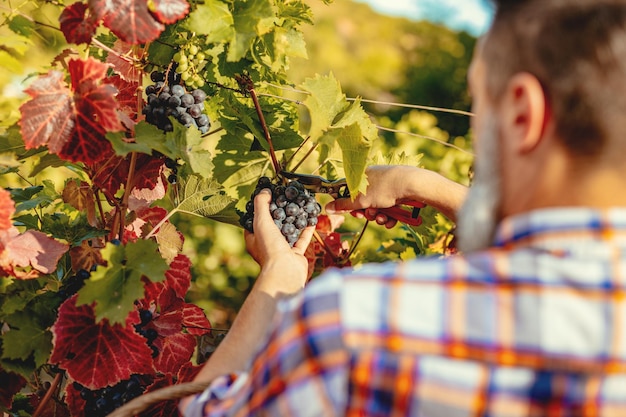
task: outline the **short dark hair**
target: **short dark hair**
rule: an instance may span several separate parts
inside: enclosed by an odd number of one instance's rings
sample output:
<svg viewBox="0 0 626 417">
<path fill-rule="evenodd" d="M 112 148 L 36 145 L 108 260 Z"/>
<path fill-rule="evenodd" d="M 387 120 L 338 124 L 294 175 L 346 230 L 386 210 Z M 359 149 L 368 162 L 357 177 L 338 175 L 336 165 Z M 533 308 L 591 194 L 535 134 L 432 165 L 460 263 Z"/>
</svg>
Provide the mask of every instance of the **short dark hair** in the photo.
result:
<svg viewBox="0 0 626 417">
<path fill-rule="evenodd" d="M 517 73 L 526 72 L 533 74 L 541 83 L 547 96 L 554 117 L 556 132 L 573 155 L 590 156 L 598 155 L 608 144 L 609 139 L 626 134 L 626 0 L 495 0 L 496 11 L 492 26 L 485 40 L 483 54 L 487 67 L 487 92 L 495 100 L 499 99 L 511 77 Z"/>
</svg>

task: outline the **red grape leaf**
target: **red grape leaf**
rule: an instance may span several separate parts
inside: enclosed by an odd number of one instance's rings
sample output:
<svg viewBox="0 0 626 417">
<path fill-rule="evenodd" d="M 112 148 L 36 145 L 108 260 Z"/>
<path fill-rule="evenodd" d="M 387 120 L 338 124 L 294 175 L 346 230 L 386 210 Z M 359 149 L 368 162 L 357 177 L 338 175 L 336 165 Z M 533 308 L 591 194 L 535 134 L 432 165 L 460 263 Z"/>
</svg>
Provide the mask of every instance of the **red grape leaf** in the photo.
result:
<svg viewBox="0 0 626 417">
<path fill-rule="evenodd" d="M 138 104 L 137 99 L 137 91 L 139 84 L 135 81 L 128 81 L 119 75 L 106 78 L 105 82 L 109 83 L 116 87 L 118 93 L 116 97 L 120 111 L 128 115 L 131 119 L 135 119 L 137 114 L 137 108 Z"/>
<path fill-rule="evenodd" d="M 95 35 L 98 24 L 97 19 L 92 15 L 85 16 L 85 13 L 88 9 L 88 4 L 77 2 L 65 8 L 59 17 L 60 27 L 68 43 L 73 43 L 78 44 L 85 43 L 89 44 L 93 36 Z"/>
<path fill-rule="evenodd" d="M 166 279 L 162 282 L 148 282 L 144 279 L 145 287 L 145 299 L 149 301 L 154 301 L 159 300 L 164 290 L 170 289 L 176 297 L 178 297 L 183 300 L 191 284 L 191 262 L 187 256 L 180 254 L 170 263 L 168 271 L 165 274 Z"/>
<path fill-rule="evenodd" d="M 210 332 L 211 326 L 203 310 L 199 307 L 193 304 L 186 303 L 183 309 L 183 325 L 186 329 L 188 333 L 196 336 L 200 336 Z"/>
<path fill-rule="evenodd" d="M 93 390 L 130 378 L 131 374 L 152 374 L 154 371 L 151 365 L 151 350 L 147 345 L 145 339 L 134 331 L 133 325 L 140 322 L 138 313 L 135 309 L 128 315 L 125 325 L 117 324 L 111 326 L 106 318 L 96 323 L 93 306 L 87 305 L 76 306 L 76 294 L 61 305 L 56 323 L 52 327 L 54 347 L 50 359 L 51 363 L 56 363 L 68 372 L 69 376 L 84 386 Z"/>
<path fill-rule="evenodd" d="M 161 172 L 163 164 L 163 160 L 146 154 L 139 154 L 137 160 L 137 167 L 136 174 L 137 181 L 134 185 L 134 188 L 139 189 L 153 189 L 157 186 L 157 182 Z"/>
<path fill-rule="evenodd" d="M 194 335 L 179 333 L 166 337 L 157 337 L 152 344 L 159 350 L 159 354 L 154 359 L 154 366 L 157 371 L 165 373 L 176 373 L 183 364 L 189 361 L 192 356 L 196 346 L 196 340 Z"/>
<path fill-rule="evenodd" d="M 196 346 L 195 336 L 188 334 L 182 333 L 183 327 L 183 309 L 186 304 L 183 299 L 177 297 L 173 290 L 167 288 L 158 297 L 156 311 L 160 312 L 144 328 L 152 328 L 157 331 L 158 335 L 153 344 L 158 350 L 158 354 L 154 359 L 154 367 L 158 372 L 176 374 L 182 365 L 190 360 Z"/>
<path fill-rule="evenodd" d="M 59 153 L 71 135 L 76 123 L 73 111 L 73 103 L 70 91 L 63 81 L 63 73 L 56 71 L 50 71 L 48 75 L 40 77 L 35 81 L 24 91 L 33 98 L 20 106 L 21 118 L 19 122 L 26 149 L 32 149 L 47 145 L 51 153 Z"/>
<path fill-rule="evenodd" d="M 98 18 L 104 20 L 104 25 L 123 41 L 132 44 L 140 44 L 149 42 L 157 38 L 164 29 L 164 25 L 160 22 L 156 21 L 148 9 L 147 0 L 89 0 L 89 4 L 90 8 Z"/>
<path fill-rule="evenodd" d="M 171 24 L 185 17 L 189 11 L 189 3 L 184 0 L 153 0 L 148 3 L 150 10 L 159 21 L 166 24 Z"/>
<path fill-rule="evenodd" d="M 111 196 L 115 195 L 122 185 L 127 179 L 129 166 L 128 161 L 124 158 L 116 156 L 111 146 L 102 155 L 100 162 L 89 165 L 90 176 L 94 185 L 103 190 L 106 194 Z"/>
<path fill-rule="evenodd" d="M 22 118 L 20 122 L 22 136 L 28 149 L 46 145 L 51 152 L 74 162 L 81 161 L 89 164 L 101 160 L 111 147 L 110 143 L 105 137 L 106 131 L 120 130 L 122 127 L 117 114 L 116 88 L 112 85 L 102 83 L 108 66 L 90 58 L 86 60 L 73 59 L 69 61 L 69 70 L 72 83 L 72 89 L 75 93 L 73 97 L 63 81 L 63 73 L 53 71 L 35 81 L 26 91 L 32 98 L 20 107 Z"/>
<path fill-rule="evenodd" d="M 25 233 L 17 235 L 11 234 L 4 235 L 3 238 L 8 238 L 8 242 L 4 243 L 4 250 L 0 255 L 0 267 L 6 274 L 22 279 L 30 279 L 38 277 L 41 273 L 45 274 L 49 274 L 56 270 L 57 264 L 61 256 L 69 249 L 68 245 L 61 243 L 41 232 L 28 229 Z"/>
<path fill-rule="evenodd" d="M 23 377 L 17 374 L 10 372 L 5 371 L 0 366 L 0 381 L 3 381 L 0 385 L 0 406 L 1 406 L 7 409 L 11 409 L 14 395 L 18 393 L 21 389 L 25 387 L 27 382 Z"/>
<path fill-rule="evenodd" d="M 131 56 L 131 50 L 133 46 L 118 39 L 115 43 L 112 49 L 118 53 L 109 53 L 107 56 L 106 62 L 112 66 L 114 70 L 122 79 L 130 84 L 134 84 L 136 85 L 141 76 L 141 72 L 137 65 L 136 66 L 132 59 L 121 57 Z M 135 47 L 136 49 L 134 52 L 138 55 L 142 55 L 142 51 L 139 47 Z M 136 89 L 132 92 L 135 97 L 134 107 L 137 108 Z M 122 90 L 118 84 L 118 89 Z"/>
<path fill-rule="evenodd" d="M 12 200 L 9 192 L 3 188 L 0 188 L 0 231 L 4 231 L 9 229 L 12 227 L 12 223 L 11 218 L 15 211 L 15 205 L 13 200 Z"/>
</svg>

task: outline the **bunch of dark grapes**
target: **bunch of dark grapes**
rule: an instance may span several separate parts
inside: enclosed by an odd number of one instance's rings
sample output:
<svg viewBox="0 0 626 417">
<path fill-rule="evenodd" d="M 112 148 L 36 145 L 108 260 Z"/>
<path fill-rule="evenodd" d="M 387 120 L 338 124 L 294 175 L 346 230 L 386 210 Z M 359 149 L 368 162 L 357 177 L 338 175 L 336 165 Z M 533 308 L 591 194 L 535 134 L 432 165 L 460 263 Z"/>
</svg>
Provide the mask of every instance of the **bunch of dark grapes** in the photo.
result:
<svg viewBox="0 0 626 417">
<path fill-rule="evenodd" d="M 74 381 L 74 388 L 78 390 L 82 399 L 86 402 L 84 410 L 86 416 L 95 417 L 105 416 L 109 414 L 126 403 L 143 394 L 144 390 L 137 375 L 132 375 L 130 379 L 122 381 L 115 385 L 92 391 Z"/>
<path fill-rule="evenodd" d="M 84 286 L 84 282 L 90 277 L 90 272 L 84 269 L 80 269 L 76 274 L 71 276 L 63 281 L 63 284 L 59 290 L 58 293 L 62 300 L 69 298 L 75 294 Z"/>
<path fill-rule="evenodd" d="M 158 332 L 153 328 L 144 328 L 152 320 L 153 316 L 152 312 L 149 310 L 141 309 L 140 311 L 139 309 L 140 323 L 135 326 L 136 332 L 142 336 L 147 339 L 147 344 L 152 350 L 152 358 L 158 356 L 159 352 L 158 348 L 152 344 L 158 336 Z"/>
<path fill-rule="evenodd" d="M 253 232 L 254 203 L 253 202 L 254 198 L 262 189 L 269 188 L 272 192 L 272 201 L 269 209 L 275 223 L 292 248 L 304 228 L 317 225 L 319 215 L 321 211 L 321 206 L 316 200 L 314 194 L 310 192 L 301 184 L 297 181 L 291 181 L 286 186 L 273 184 L 268 177 L 261 177 L 258 181 L 256 188 L 246 206 L 246 212 L 240 217 L 240 224 L 248 231 Z"/>
<path fill-rule="evenodd" d="M 206 98 L 206 93 L 202 90 L 196 89 L 188 93 L 183 86 L 178 84 L 170 84 L 165 82 L 166 75 L 161 72 L 155 71 L 151 73 L 151 79 L 155 84 L 148 85 L 145 90 L 147 97 L 147 102 L 142 111 L 147 122 L 156 126 L 160 129 L 166 132 L 173 131 L 173 126 L 169 116 L 173 117 L 186 127 L 194 126 L 199 129 L 202 134 L 208 133 L 210 125 L 210 121 L 208 117 L 204 112 L 204 102 Z"/>
</svg>

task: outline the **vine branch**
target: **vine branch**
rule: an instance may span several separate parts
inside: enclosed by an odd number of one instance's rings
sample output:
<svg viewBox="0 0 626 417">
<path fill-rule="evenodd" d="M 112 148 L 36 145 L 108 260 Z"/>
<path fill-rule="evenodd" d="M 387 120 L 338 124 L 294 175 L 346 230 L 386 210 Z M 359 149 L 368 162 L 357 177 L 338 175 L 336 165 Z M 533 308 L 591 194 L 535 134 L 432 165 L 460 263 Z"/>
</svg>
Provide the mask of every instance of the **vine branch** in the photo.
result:
<svg viewBox="0 0 626 417">
<path fill-rule="evenodd" d="M 50 400 L 57 389 L 63 377 L 63 373 L 59 372 L 55 377 L 50 387 L 47 391 L 45 395 L 39 404 L 36 410 L 31 417 L 41 417 L 44 411 L 47 404 Z"/>
</svg>

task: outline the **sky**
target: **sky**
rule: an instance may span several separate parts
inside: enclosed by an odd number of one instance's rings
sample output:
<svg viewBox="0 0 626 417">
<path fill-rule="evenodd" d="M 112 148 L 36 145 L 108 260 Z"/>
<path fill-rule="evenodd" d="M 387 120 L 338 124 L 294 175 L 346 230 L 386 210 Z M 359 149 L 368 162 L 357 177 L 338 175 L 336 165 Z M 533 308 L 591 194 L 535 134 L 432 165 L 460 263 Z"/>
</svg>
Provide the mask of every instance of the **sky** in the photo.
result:
<svg viewBox="0 0 626 417">
<path fill-rule="evenodd" d="M 396 16 L 402 16 L 418 20 L 425 19 L 444 24 L 456 30 L 465 30 L 474 35 L 478 36 L 485 32 L 490 22 L 491 16 L 491 9 L 487 0 L 356 0 L 368 4 L 374 9 L 381 13 Z"/>
</svg>

